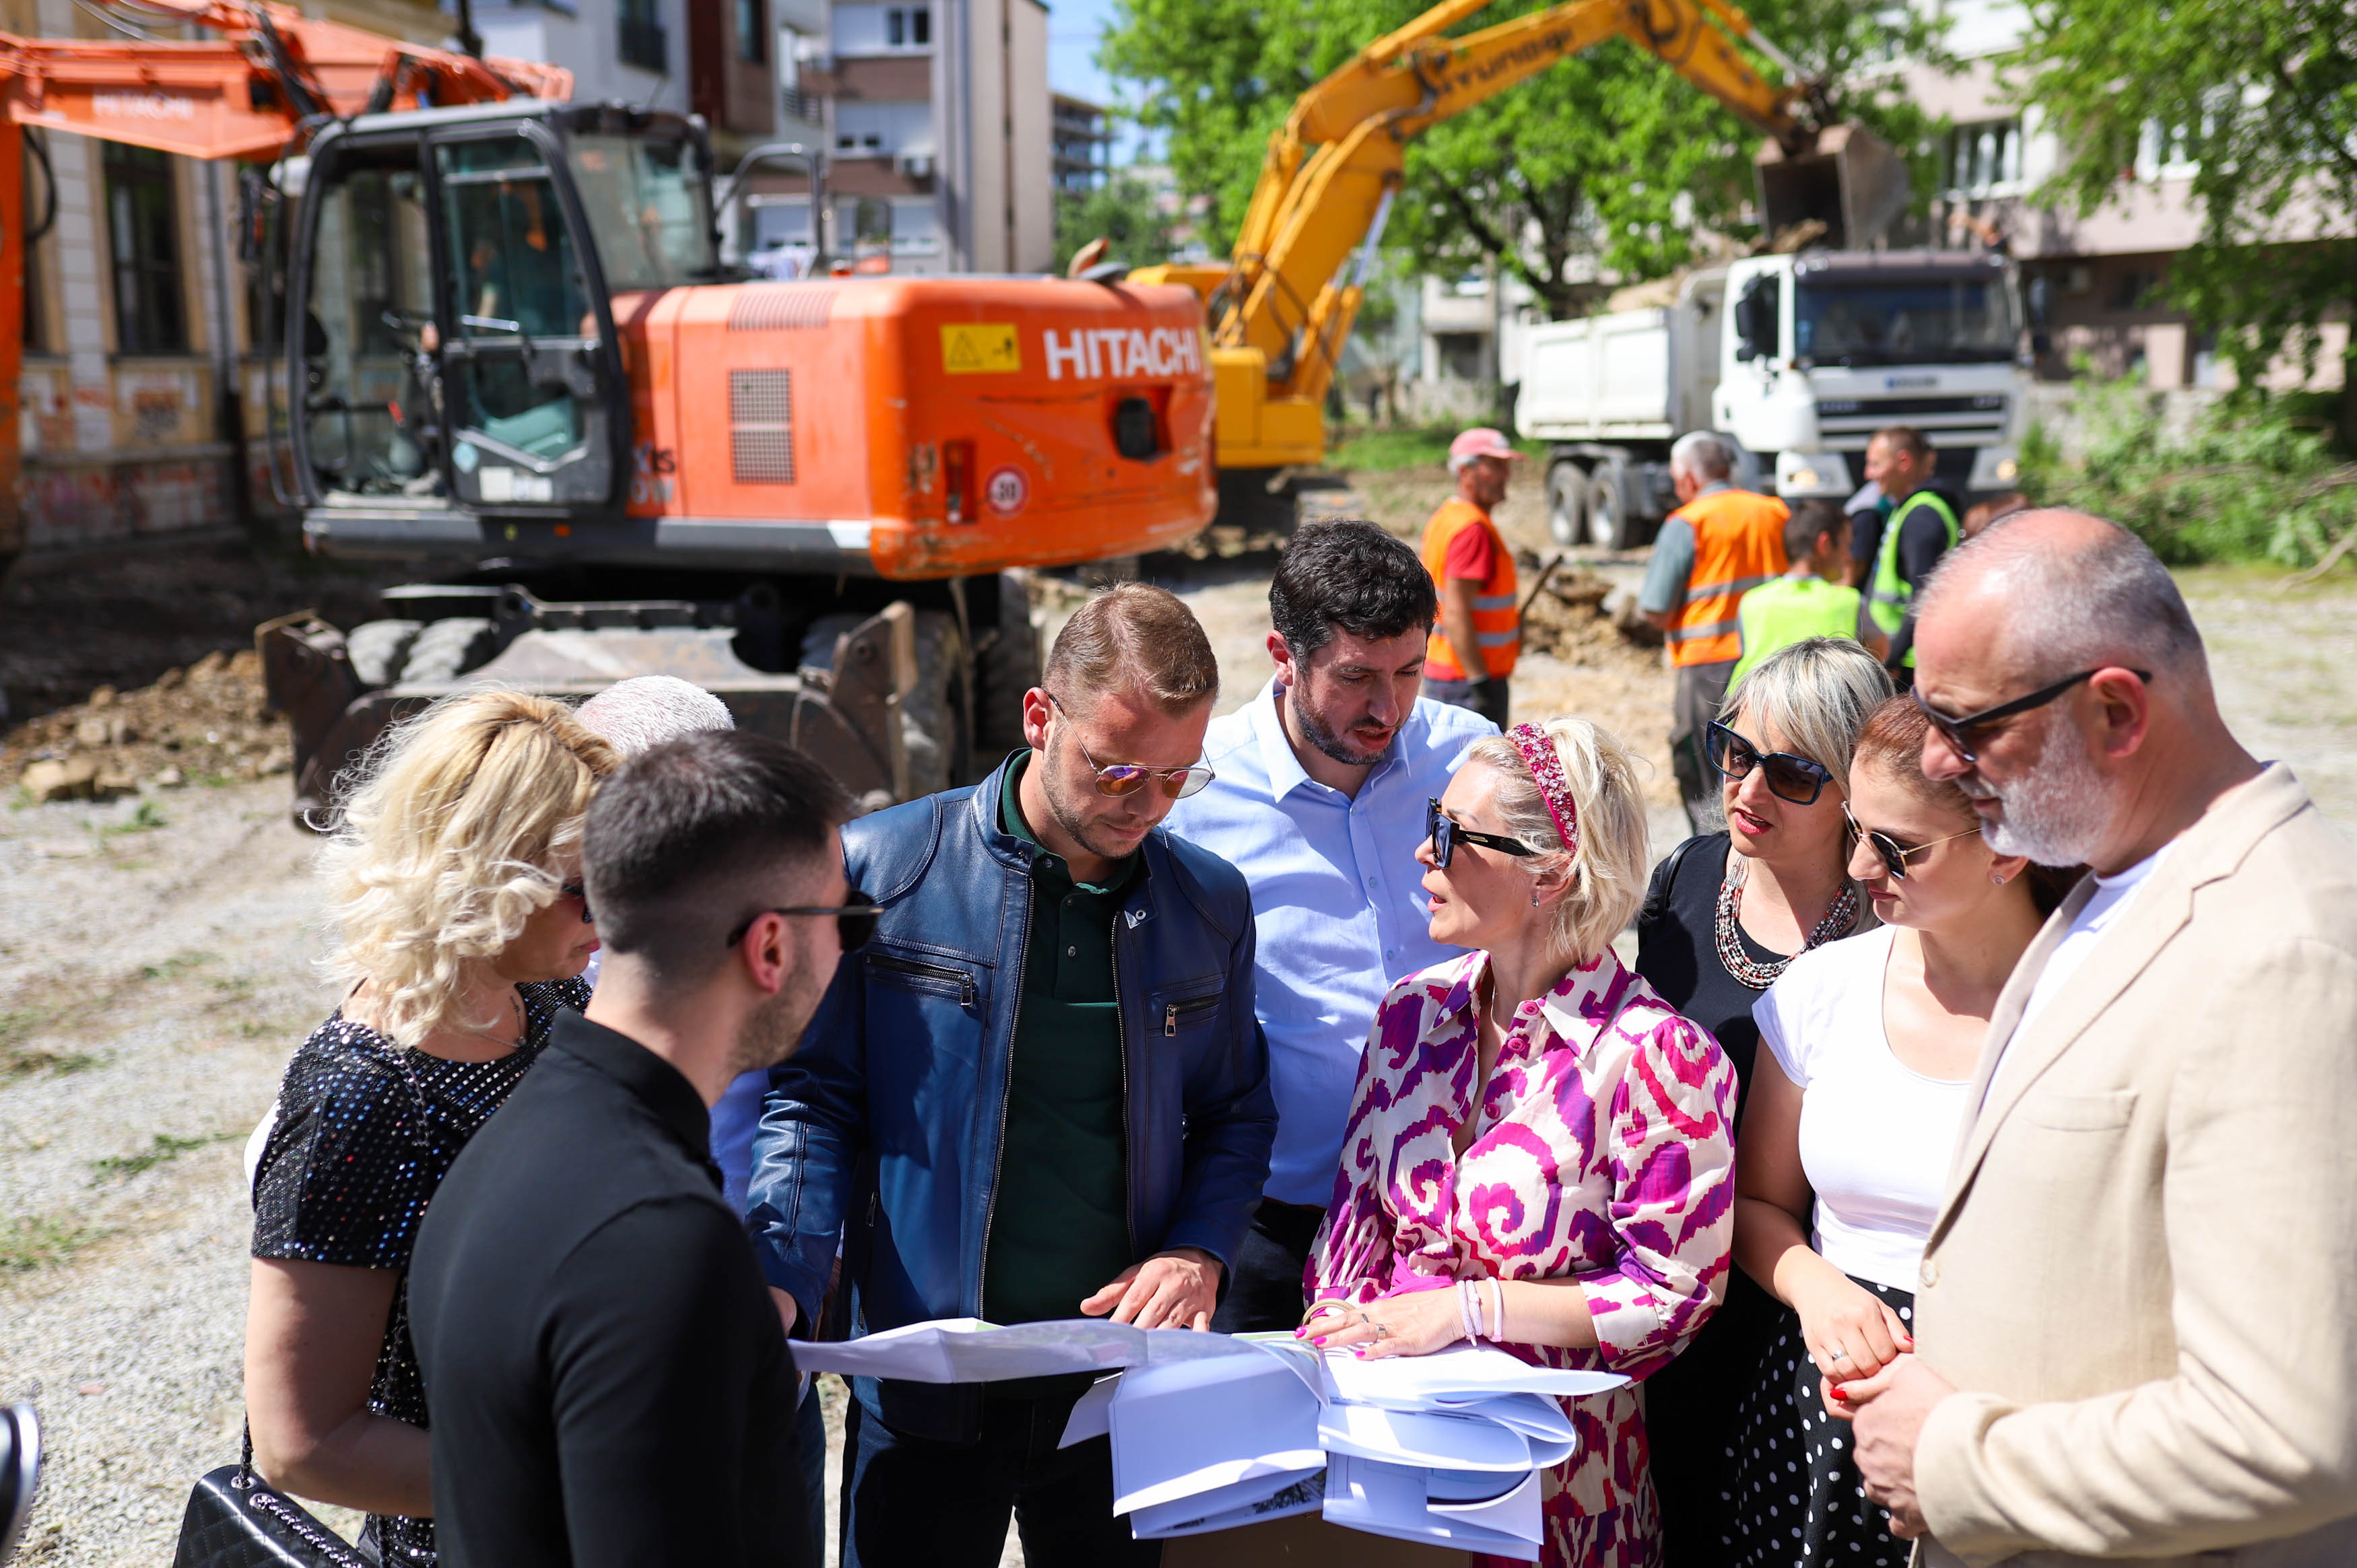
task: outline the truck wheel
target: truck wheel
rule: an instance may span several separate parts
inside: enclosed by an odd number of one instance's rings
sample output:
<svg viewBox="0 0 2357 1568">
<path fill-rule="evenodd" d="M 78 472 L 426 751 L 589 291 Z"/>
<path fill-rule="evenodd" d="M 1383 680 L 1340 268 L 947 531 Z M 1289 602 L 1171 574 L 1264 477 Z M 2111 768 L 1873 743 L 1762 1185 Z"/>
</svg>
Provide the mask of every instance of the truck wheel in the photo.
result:
<svg viewBox="0 0 2357 1568">
<path fill-rule="evenodd" d="M 1009 571 L 998 574 L 998 618 L 996 628 L 977 638 L 982 646 L 976 662 L 975 745 L 979 765 L 992 767 L 1006 754 L 1024 745 L 1021 704 L 1025 693 L 1040 681 L 1040 658 L 1037 632 L 1032 620 L 1028 572 Z"/>
<path fill-rule="evenodd" d="M 1574 463 L 1566 461 L 1555 464 L 1547 473 L 1546 492 L 1550 533 L 1555 542 L 1566 547 L 1580 544 L 1585 539 L 1587 474 Z"/>
<path fill-rule="evenodd" d="M 475 618 L 449 618 L 430 622 L 417 634 L 403 667 L 400 679 L 401 684 L 449 684 L 490 660 L 498 648 L 492 621 Z"/>
<path fill-rule="evenodd" d="M 413 648 L 425 623 L 417 620 L 394 618 L 363 623 L 346 636 L 346 652 L 355 674 L 365 688 L 390 686 L 401 678 Z"/>
<path fill-rule="evenodd" d="M 1587 536 L 1591 543 L 1600 548 L 1618 550 L 1631 548 L 1637 542 L 1635 521 L 1630 516 L 1623 486 L 1623 468 L 1619 463 L 1608 462 L 1597 466 L 1587 492 Z"/>
</svg>

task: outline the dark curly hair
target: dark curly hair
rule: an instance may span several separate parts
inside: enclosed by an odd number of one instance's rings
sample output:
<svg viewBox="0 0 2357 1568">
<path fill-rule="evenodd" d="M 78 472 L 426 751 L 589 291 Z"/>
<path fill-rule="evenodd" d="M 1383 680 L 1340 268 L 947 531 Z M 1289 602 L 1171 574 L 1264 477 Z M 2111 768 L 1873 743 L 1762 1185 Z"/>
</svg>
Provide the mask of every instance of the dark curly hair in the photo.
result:
<svg viewBox="0 0 2357 1568">
<path fill-rule="evenodd" d="M 1410 545 L 1369 521 L 1347 520 L 1317 523 L 1299 529 L 1283 552 L 1268 594 L 1272 621 L 1297 660 L 1303 660 L 1341 631 L 1373 641 L 1388 640 L 1413 629 L 1429 629 L 1438 615 L 1437 594 L 1431 576 Z"/>
</svg>

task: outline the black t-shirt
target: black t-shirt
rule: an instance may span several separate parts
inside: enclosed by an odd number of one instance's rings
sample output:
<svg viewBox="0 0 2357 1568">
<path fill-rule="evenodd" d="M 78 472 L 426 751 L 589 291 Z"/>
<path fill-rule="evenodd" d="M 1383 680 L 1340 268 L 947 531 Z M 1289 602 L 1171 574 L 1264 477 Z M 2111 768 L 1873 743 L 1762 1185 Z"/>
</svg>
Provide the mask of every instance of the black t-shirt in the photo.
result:
<svg viewBox="0 0 2357 1568">
<path fill-rule="evenodd" d="M 799 1380 L 743 1225 L 723 1199 L 704 1101 L 676 1069 L 624 1035 L 567 1013 L 533 1073 L 454 1165 L 417 1240 L 411 1299 L 419 1356 L 436 1411 L 432 1459 L 444 1560 L 454 1568 L 640 1568 L 655 1563 L 713 1568 L 801 1568 L 809 1540 L 794 1439 Z"/>
<path fill-rule="evenodd" d="M 1717 956 L 1716 908 L 1730 850 L 1728 835 L 1724 832 L 1688 840 L 1655 868 L 1638 922 L 1637 972 L 1677 1011 L 1709 1032 L 1731 1060 L 1738 1075 L 1738 1133 L 1748 1100 L 1759 1036 L 1750 1008 L 1761 994 L 1730 974 Z M 1738 923 L 1737 934 L 1746 956 L 1758 963 L 1775 963 L 1785 957 L 1756 942 Z"/>
<path fill-rule="evenodd" d="M 253 1257 L 401 1271 L 369 1396 L 371 1411 L 423 1429 L 430 1424 L 408 1318 L 407 1272 L 419 1222 L 457 1155 L 536 1061 L 557 1014 L 587 1004 L 588 986 L 576 980 L 518 986 L 527 1022 L 520 1048 L 488 1062 L 455 1061 L 404 1047 L 337 1012 L 314 1031 L 291 1059 L 279 1092 L 276 1120 L 256 1170 Z M 433 1521 L 389 1515 L 375 1521 L 388 1566 L 435 1563 Z"/>
</svg>

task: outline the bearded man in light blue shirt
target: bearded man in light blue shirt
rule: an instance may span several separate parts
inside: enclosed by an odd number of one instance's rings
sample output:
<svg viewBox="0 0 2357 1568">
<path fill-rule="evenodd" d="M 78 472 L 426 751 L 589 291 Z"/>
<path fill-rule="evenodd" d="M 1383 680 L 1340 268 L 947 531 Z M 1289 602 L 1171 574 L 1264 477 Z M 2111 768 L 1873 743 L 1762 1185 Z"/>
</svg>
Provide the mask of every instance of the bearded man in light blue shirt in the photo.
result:
<svg viewBox="0 0 2357 1568">
<path fill-rule="evenodd" d="M 1214 782 L 1172 808 L 1166 825 L 1238 866 L 1250 884 L 1257 933 L 1255 990 L 1279 1120 L 1269 1179 L 1211 1326 L 1226 1333 L 1289 1328 L 1300 1323 L 1307 1256 L 1333 1187 L 1355 1075 L 1375 1012 L 1391 982 L 1451 955 L 1427 936 L 1428 907 L 1415 854 L 1426 834 L 1426 802 L 1441 794 L 1468 746 L 1497 727 L 1472 711 L 1418 697 L 1426 644 L 1438 607 L 1431 577 L 1410 545 L 1366 521 L 1338 521 L 1301 528 L 1283 553 L 1271 589 L 1273 679 L 1246 707 L 1212 722 L 1204 746 Z"/>
</svg>

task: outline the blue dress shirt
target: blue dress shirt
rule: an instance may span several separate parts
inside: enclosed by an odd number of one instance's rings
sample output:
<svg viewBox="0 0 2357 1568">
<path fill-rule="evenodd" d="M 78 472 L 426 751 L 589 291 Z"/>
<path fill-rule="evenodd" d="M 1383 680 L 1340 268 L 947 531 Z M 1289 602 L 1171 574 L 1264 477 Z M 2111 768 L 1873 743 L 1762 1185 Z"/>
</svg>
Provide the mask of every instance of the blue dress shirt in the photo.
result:
<svg viewBox="0 0 2357 1568">
<path fill-rule="evenodd" d="M 1469 710 L 1422 699 L 1353 798 L 1308 777 L 1284 733 L 1276 706 L 1281 691 L 1274 679 L 1252 703 L 1211 724 L 1204 752 L 1217 777 L 1201 793 L 1176 803 L 1166 825 L 1240 868 L 1250 886 L 1257 931 L 1256 995 L 1279 1120 L 1265 1196 L 1286 1203 L 1324 1207 L 1331 1196 L 1357 1068 L 1377 1008 L 1392 982 L 1456 953 L 1428 938 L 1428 907 L 1415 854 L 1425 836 L 1426 802 L 1441 795 L 1468 746 L 1497 727 Z"/>
</svg>

